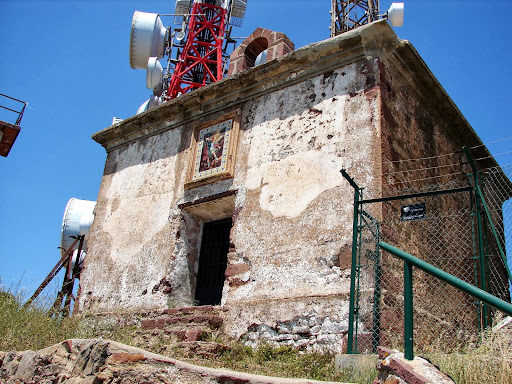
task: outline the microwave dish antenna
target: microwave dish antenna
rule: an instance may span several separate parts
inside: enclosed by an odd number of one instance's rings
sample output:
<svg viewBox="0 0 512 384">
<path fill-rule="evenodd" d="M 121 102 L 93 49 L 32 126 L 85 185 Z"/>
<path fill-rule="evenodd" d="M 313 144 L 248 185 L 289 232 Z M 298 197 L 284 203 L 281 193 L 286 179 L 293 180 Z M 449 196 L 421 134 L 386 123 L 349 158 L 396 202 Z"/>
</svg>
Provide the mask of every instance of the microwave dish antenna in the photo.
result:
<svg viewBox="0 0 512 384">
<path fill-rule="evenodd" d="M 159 61 L 157 57 L 149 57 L 147 65 L 147 71 L 146 82 L 147 88 L 152 90 L 162 85 L 163 68 Z"/>
<path fill-rule="evenodd" d="M 64 278 L 61 289 L 58 293 L 53 305 L 48 312 L 49 317 L 69 316 L 72 311 L 72 302 L 76 298 L 75 280 L 80 278 L 80 274 L 82 269 L 82 264 L 86 256 L 87 248 L 87 242 L 91 225 L 94 219 L 94 209 L 97 202 L 71 198 L 67 203 L 63 217 L 61 232 L 61 255 L 60 259 L 27 302 L 23 305 L 26 307 L 32 303 L 44 289 L 59 273 L 63 268 L 65 271 Z"/>
<path fill-rule="evenodd" d="M 391 6 L 387 12 L 387 17 L 390 23 L 393 27 L 401 27 L 403 26 L 404 14 L 404 3 L 398 3 L 394 2 Z"/>
<path fill-rule="evenodd" d="M 182 41 L 185 37 L 186 35 L 184 31 L 182 30 L 180 31 L 178 31 L 175 37 L 175 38 L 178 42 Z"/>
<path fill-rule="evenodd" d="M 94 219 L 94 209 L 97 202 L 71 198 L 67 203 L 63 217 L 61 232 L 61 248 L 63 252 L 69 248 L 77 236 L 84 235 L 84 243 L 83 248 L 86 249 L 90 228 Z"/>
<path fill-rule="evenodd" d="M 152 95 L 152 96 L 141 104 L 138 109 L 136 113 L 137 115 L 147 111 L 161 104 L 162 102 L 161 97 L 160 97 L 156 95 Z"/>
<path fill-rule="evenodd" d="M 135 11 L 132 20 L 130 39 L 130 66 L 135 69 L 146 69 L 149 57 L 157 57 L 160 59 L 164 57 L 167 40 L 167 30 L 163 25 L 160 17 L 158 14 Z"/>
<path fill-rule="evenodd" d="M 145 101 L 144 101 L 138 108 L 136 113 L 137 115 L 147 111 L 149 109 L 149 105 L 150 99 L 149 99 Z"/>
</svg>

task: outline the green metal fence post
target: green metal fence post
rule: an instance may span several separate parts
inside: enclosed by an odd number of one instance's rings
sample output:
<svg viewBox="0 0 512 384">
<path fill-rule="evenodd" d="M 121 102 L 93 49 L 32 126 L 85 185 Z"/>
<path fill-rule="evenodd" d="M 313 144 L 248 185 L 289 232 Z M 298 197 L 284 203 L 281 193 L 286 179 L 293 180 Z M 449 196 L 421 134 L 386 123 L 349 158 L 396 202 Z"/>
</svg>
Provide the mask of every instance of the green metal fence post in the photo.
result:
<svg viewBox="0 0 512 384">
<path fill-rule="evenodd" d="M 497 246 L 501 257 L 504 263 L 508 278 L 512 282 L 512 274 L 509 267 L 506 256 L 501 244 L 496 228 L 493 223 L 491 214 L 484 197 L 480 186 L 477 186 L 476 189 L 485 212 L 487 218 Z"/>
<path fill-rule="evenodd" d="M 478 172 L 469 152 L 469 147 L 463 147 L 463 150 L 473 171 L 474 186 L 475 192 L 476 217 L 477 223 L 478 248 L 479 256 L 480 282 L 480 288 L 485 291 L 487 291 L 486 276 L 485 251 L 484 250 L 484 241 L 480 195 L 478 192 L 479 181 Z M 485 330 L 488 326 L 488 320 L 489 312 L 486 304 L 482 303 L 482 326 Z"/>
<path fill-rule="evenodd" d="M 477 231 L 475 230 L 474 219 L 476 215 L 474 197 L 474 188 L 472 187 L 469 195 L 469 199 L 471 210 L 471 215 L 470 213 L 471 221 L 472 247 L 473 254 L 472 259 L 474 262 L 474 285 L 477 286 L 479 285 L 479 269 L 480 271 L 479 263 L 480 259 L 479 254 L 477 248 L 478 242 L 477 235 Z M 477 310 L 477 315 L 479 330 L 483 332 L 483 318 L 482 307 L 481 303 L 476 299 L 474 303 Z M 466 175 L 468 178 L 468 182 L 471 186 L 472 182 L 472 175 Z"/>
<path fill-rule="evenodd" d="M 372 352 L 377 354 L 377 348 L 380 343 L 381 313 L 380 303 L 381 301 L 381 283 L 382 269 L 380 257 L 380 249 L 379 245 L 380 239 L 380 225 L 378 222 L 375 224 L 376 234 L 376 244 L 374 256 L 375 258 L 374 276 L 375 282 L 374 298 L 373 309 L 373 323 Z"/>
<path fill-rule="evenodd" d="M 413 284 L 412 265 L 406 259 L 404 262 L 404 357 L 409 360 L 414 360 L 413 345 Z"/>
<path fill-rule="evenodd" d="M 354 303 L 353 312 L 354 316 L 353 323 L 353 330 L 352 334 L 354 335 L 353 340 L 352 349 L 353 353 L 358 353 L 358 348 L 359 322 L 360 298 L 361 278 L 362 260 L 361 256 L 362 252 L 362 233 L 363 223 L 362 210 L 363 209 L 359 208 L 358 213 L 358 224 L 357 228 L 358 232 L 356 242 L 356 260 L 355 264 L 352 264 L 352 267 L 355 272 L 355 290 L 352 295 L 354 298 Z M 362 188 L 359 192 L 359 198 L 362 199 Z M 358 201 L 358 206 L 361 207 L 359 203 Z"/>
<path fill-rule="evenodd" d="M 350 288 L 349 311 L 348 337 L 347 342 L 347 354 L 352 354 L 357 352 L 353 350 L 354 336 L 354 318 L 356 309 L 355 308 L 355 293 L 356 275 L 357 253 L 357 237 L 358 233 L 359 211 L 360 188 L 344 169 L 340 171 L 343 176 L 350 184 L 354 188 L 353 227 L 352 254 L 351 262 L 352 264 L 351 271 Z"/>
</svg>

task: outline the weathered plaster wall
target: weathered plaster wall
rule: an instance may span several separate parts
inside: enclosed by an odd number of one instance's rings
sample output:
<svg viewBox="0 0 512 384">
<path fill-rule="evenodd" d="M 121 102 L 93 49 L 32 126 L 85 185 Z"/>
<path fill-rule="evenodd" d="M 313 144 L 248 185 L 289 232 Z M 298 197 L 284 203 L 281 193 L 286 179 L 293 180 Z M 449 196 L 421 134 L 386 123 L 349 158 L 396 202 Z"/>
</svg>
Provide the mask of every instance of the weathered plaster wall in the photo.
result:
<svg viewBox="0 0 512 384">
<path fill-rule="evenodd" d="M 120 148 L 109 153 L 106 164 L 95 212 L 95 221 L 91 231 L 89 250 L 86 266 L 81 278 L 81 293 L 80 308 L 85 311 L 108 311 L 123 308 L 143 309 L 167 305 L 167 297 L 161 286 L 161 281 L 166 279 L 168 270 L 175 260 L 173 253 L 172 240 L 181 224 L 179 217 L 171 215 L 171 207 L 175 200 L 176 188 L 174 184 L 177 160 L 181 141 L 181 129 L 175 129 L 143 140 L 133 145 Z"/>
<path fill-rule="evenodd" d="M 212 218 L 226 217 L 226 207 L 232 206 L 233 226 L 222 303 L 226 310 L 226 333 L 250 341 L 256 338 L 310 348 L 318 346 L 341 350 L 347 327 L 353 190 L 338 173 L 342 167 L 369 186 L 381 181 L 374 176 L 380 166 L 380 119 L 379 60 L 371 57 L 377 48 L 398 43 L 393 33 L 376 45 L 379 28 L 390 32 L 388 25 L 378 24 L 373 27 L 320 43 L 242 73 L 100 132 L 94 136 L 107 148 L 108 156 L 89 244 L 89 253 L 81 279 L 80 309 L 85 312 L 137 311 L 193 304 L 199 250 L 206 205 L 196 208 L 194 204 L 210 197 L 223 195 L 222 209 L 213 208 Z M 218 118 L 233 111 L 241 111 L 241 120 L 234 178 L 191 189 L 183 189 L 192 130 L 200 123 Z"/>
<path fill-rule="evenodd" d="M 232 244 L 223 295 L 223 305 L 227 308 L 226 331 L 237 338 L 246 333 L 246 339 L 270 337 L 269 341 L 283 342 L 299 346 L 335 343 L 341 351 L 343 337 L 347 328 L 352 210 L 352 190 L 338 172 L 343 167 L 358 175 L 369 185 L 379 180 L 372 177 L 379 165 L 380 145 L 380 102 L 377 84 L 378 60 L 374 59 L 354 63 L 254 99 L 239 106 L 242 116 L 234 178 L 190 190 L 183 190 L 191 133 L 196 121 L 109 152 L 89 245 L 90 251 L 83 274 L 80 306 L 83 311 L 98 312 L 192 305 L 203 220 L 188 209 L 180 209 L 178 205 L 231 190 L 237 192 L 233 210 Z M 282 334 L 285 322 L 292 330 L 296 321 L 304 327 L 306 321 L 313 329 L 301 334 Z M 277 334 L 261 333 L 261 329 L 275 329 Z"/>
<path fill-rule="evenodd" d="M 372 175 L 379 166 L 380 146 L 380 102 L 378 89 L 375 89 L 378 67 L 375 60 L 350 65 L 289 88 L 259 98 L 246 104 L 243 110 L 244 135 L 240 141 L 239 153 L 245 154 L 238 163 L 235 184 L 242 184 L 245 193 L 234 223 L 231 239 L 237 250 L 230 254 L 230 263 L 240 266 L 240 275 L 229 276 L 224 291 L 224 304 L 233 309 L 226 328 L 234 335 L 240 336 L 253 324 L 263 324 L 275 328 L 278 322 L 292 321 L 299 313 L 315 315 L 337 321 L 344 320 L 344 330 L 347 325 L 350 254 L 353 191 L 340 174 L 340 169 L 345 168 L 362 177 L 369 186 L 376 182 Z M 304 307 L 297 313 L 297 301 Z M 251 311 L 242 310 L 251 306 Z"/>
<path fill-rule="evenodd" d="M 354 173 L 363 175 L 368 184 L 373 183 L 372 171 L 377 165 L 379 142 L 379 99 L 375 87 L 377 60 L 356 63 L 252 100 L 241 107 L 242 119 L 234 179 L 185 191 L 183 187 L 188 150 L 193 123 L 130 144 L 109 153 L 98 201 L 90 245 L 90 251 L 82 279 L 81 309 L 85 311 L 135 310 L 192 304 L 202 220 L 188 211 L 179 209 L 179 204 L 231 190 L 237 191 L 232 241 L 234 248 L 230 255 L 223 303 L 228 306 L 246 305 L 250 301 L 266 306 L 269 299 L 277 301 L 309 297 L 342 297 L 344 304 L 349 291 L 347 250 L 350 240 L 352 191 L 344 182 L 339 172 L 342 167 L 353 169 Z M 255 321 L 275 324 L 276 314 L 260 314 L 258 319 L 233 316 L 233 323 L 227 327 L 233 334 L 240 335 Z M 298 315 L 285 305 L 278 319 L 287 320 Z"/>
</svg>

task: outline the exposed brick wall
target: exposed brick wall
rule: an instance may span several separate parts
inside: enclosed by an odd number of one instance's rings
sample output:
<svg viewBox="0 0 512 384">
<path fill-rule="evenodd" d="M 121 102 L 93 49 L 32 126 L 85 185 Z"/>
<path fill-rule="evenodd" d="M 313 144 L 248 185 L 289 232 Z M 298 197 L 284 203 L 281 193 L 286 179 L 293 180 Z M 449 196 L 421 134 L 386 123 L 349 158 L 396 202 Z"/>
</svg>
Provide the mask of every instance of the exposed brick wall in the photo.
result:
<svg viewBox="0 0 512 384">
<path fill-rule="evenodd" d="M 466 186 L 464 175 L 469 169 L 461 155 L 457 154 L 464 145 L 468 145 L 464 137 L 453 135 L 450 131 L 451 121 L 444 118 L 426 101 L 418 97 L 411 88 L 404 87 L 396 73 L 381 62 L 380 67 L 380 82 L 382 98 L 381 116 L 382 186 L 382 196 L 402 195 L 413 192 L 446 189 Z M 469 215 L 470 201 L 467 192 L 386 202 L 381 205 L 384 224 L 380 227 L 382 240 L 394 245 L 474 285 L 475 274 L 472 248 L 471 219 Z M 441 332 L 455 344 L 455 334 L 458 330 L 475 331 L 477 326 L 476 310 L 472 301 L 463 293 L 440 282 L 427 274 L 414 269 L 415 345 L 420 348 L 430 344 Z M 381 335 L 381 343 L 391 343 L 389 339 L 401 333 L 403 328 L 403 262 L 384 253 L 382 257 L 383 271 L 382 275 L 383 303 L 381 327 L 388 330 Z M 400 223 L 400 212 L 401 206 L 421 202 L 427 203 L 427 220 Z M 403 159 L 425 159 L 420 161 L 408 162 Z M 459 323 L 453 324 L 455 318 Z"/>
<path fill-rule="evenodd" d="M 267 50 L 267 62 L 279 58 L 293 51 L 295 46 L 286 35 L 282 33 L 273 31 L 259 27 L 238 47 L 234 51 L 230 57 L 230 63 L 228 72 L 228 76 L 242 72 L 254 66 L 254 63 L 258 55 L 265 50 Z"/>
</svg>

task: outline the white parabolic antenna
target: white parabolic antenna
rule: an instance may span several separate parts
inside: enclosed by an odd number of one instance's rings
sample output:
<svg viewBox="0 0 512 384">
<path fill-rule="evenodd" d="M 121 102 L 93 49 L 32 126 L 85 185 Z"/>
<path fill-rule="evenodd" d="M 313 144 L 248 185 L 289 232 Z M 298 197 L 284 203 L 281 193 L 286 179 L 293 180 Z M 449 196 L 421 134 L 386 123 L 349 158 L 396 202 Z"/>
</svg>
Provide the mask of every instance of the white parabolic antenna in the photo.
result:
<svg viewBox="0 0 512 384">
<path fill-rule="evenodd" d="M 393 27 L 401 27 L 403 26 L 404 14 L 404 3 L 400 3 L 394 2 L 389 9 L 387 15 L 388 13 L 388 19 L 390 23 Z"/>
<path fill-rule="evenodd" d="M 148 110 L 149 106 L 150 99 L 149 101 L 149 99 L 145 101 L 144 101 L 139 107 L 136 114 L 138 115 L 139 114 L 144 112 Z"/>
<path fill-rule="evenodd" d="M 153 95 L 147 100 L 141 104 L 137 111 L 137 115 L 144 112 L 161 104 L 161 98 L 155 95 Z"/>
<path fill-rule="evenodd" d="M 184 31 L 182 30 L 177 33 L 175 38 L 178 42 L 183 40 L 184 39 L 186 35 Z"/>
<path fill-rule="evenodd" d="M 256 66 L 260 64 L 264 63 L 268 60 L 267 59 L 268 50 L 264 50 L 259 54 L 255 60 L 255 64 L 254 65 Z"/>
<path fill-rule="evenodd" d="M 162 83 L 163 68 L 157 57 L 149 57 L 147 65 L 147 70 L 146 83 L 148 89 L 154 89 L 161 85 Z"/>
<path fill-rule="evenodd" d="M 94 219 L 94 209 L 97 202 L 71 198 L 67 203 L 62 222 L 61 237 L 61 248 L 63 253 L 70 248 L 75 240 L 71 236 L 75 237 L 81 235 L 85 235 L 83 249 L 85 252 L 87 243 L 90 227 Z M 76 249 L 74 253 L 78 253 Z M 81 254 L 81 259 L 84 257 Z"/>
<path fill-rule="evenodd" d="M 135 11 L 132 22 L 130 41 L 130 66 L 135 69 L 146 69 L 149 57 L 163 58 L 165 53 L 166 39 L 167 30 L 163 25 L 161 20 L 158 14 Z"/>
</svg>

